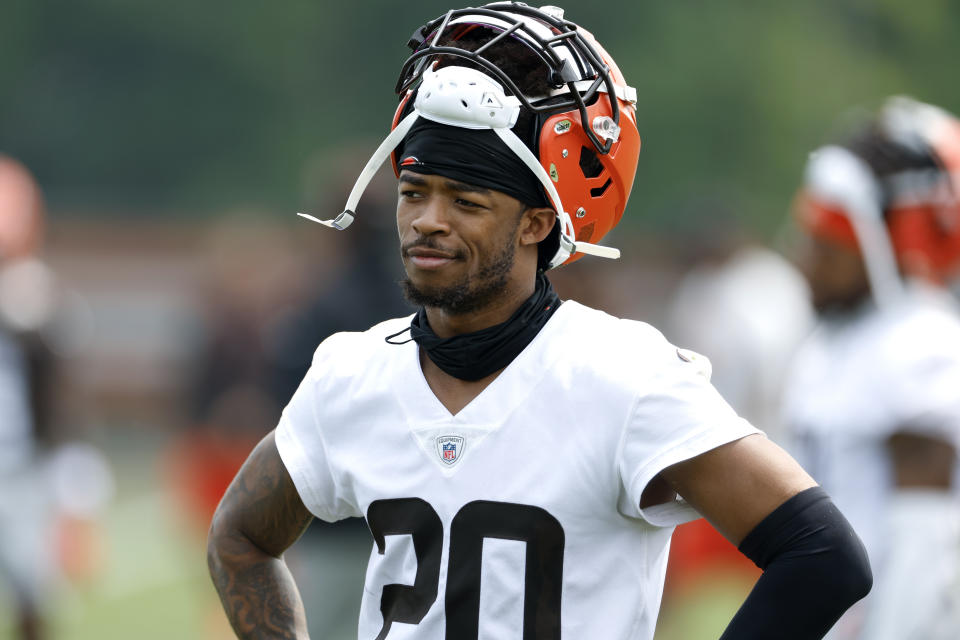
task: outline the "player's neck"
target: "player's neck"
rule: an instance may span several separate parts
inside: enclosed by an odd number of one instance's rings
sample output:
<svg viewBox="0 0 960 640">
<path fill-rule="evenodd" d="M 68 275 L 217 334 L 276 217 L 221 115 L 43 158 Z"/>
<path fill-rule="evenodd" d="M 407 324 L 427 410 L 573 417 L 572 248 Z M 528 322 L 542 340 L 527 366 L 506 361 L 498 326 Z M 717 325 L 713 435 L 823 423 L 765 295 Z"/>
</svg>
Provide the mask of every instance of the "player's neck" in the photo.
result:
<svg viewBox="0 0 960 640">
<path fill-rule="evenodd" d="M 515 286 L 511 287 L 489 305 L 465 314 L 451 314 L 444 310 L 433 307 L 425 308 L 430 327 L 438 337 L 445 338 L 481 330 L 507 321 L 528 298 L 535 292 L 535 281 L 531 279 L 524 285 Z"/>
<path fill-rule="evenodd" d="M 483 378 L 473 381 L 461 380 L 443 371 L 427 357 L 422 348 L 419 354 L 422 372 L 427 384 L 437 399 L 447 410 L 452 415 L 456 415 L 475 398 L 502 373 L 503 369 L 498 370 Z"/>
</svg>

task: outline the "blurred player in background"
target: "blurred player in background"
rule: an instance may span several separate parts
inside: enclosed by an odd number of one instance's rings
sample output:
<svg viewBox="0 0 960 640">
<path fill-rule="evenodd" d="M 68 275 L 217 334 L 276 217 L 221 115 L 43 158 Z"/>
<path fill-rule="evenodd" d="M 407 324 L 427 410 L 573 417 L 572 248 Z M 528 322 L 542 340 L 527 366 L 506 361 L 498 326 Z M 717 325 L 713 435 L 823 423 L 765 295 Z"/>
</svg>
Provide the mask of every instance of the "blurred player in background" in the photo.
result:
<svg viewBox="0 0 960 640">
<path fill-rule="evenodd" d="M 112 476 L 103 454 L 89 445 L 76 442 L 56 414 L 56 357 L 51 345 L 51 334 L 58 310 L 58 294 L 54 274 L 39 257 L 43 236 L 43 202 L 40 190 L 29 170 L 15 160 L 0 154 L 0 579 L 13 595 L 17 634 L 27 640 L 49 637 L 43 623 L 44 613 L 61 577 L 80 581 L 92 576 L 99 561 L 99 539 L 94 522 L 112 491 Z"/>
<path fill-rule="evenodd" d="M 900 96 L 887 101 L 879 113 L 836 144 L 823 147 L 811 155 L 796 204 L 799 222 L 806 236 L 802 261 L 820 318 L 819 327 L 801 349 L 786 388 L 786 420 L 796 441 L 796 456 L 846 513 L 866 545 L 877 578 L 872 595 L 852 609 L 836 627 L 835 637 L 868 640 L 943 639 L 960 637 L 960 511 L 957 500 L 957 449 L 960 442 L 960 322 L 954 302 L 942 285 L 960 261 L 960 122 L 941 109 Z"/>
<path fill-rule="evenodd" d="M 44 286 L 45 271 L 32 260 L 41 242 L 43 221 L 41 194 L 32 176 L 21 164 L 8 157 L 0 156 L 0 576 L 10 585 L 15 601 L 15 611 L 20 637 L 31 640 L 43 637 L 41 613 L 54 567 L 47 529 L 49 500 L 45 491 L 38 449 L 48 435 L 49 421 L 44 410 L 50 405 L 43 396 L 49 363 L 48 355 L 37 340 L 36 331 L 47 320 L 49 303 Z"/>
<path fill-rule="evenodd" d="M 599 43 L 552 6 L 539 10 L 520 3 L 497 3 L 450 12 L 415 31 L 397 89 L 402 98 L 390 133 L 363 171 L 343 213 L 322 223 L 342 231 L 353 222 L 359 197 L 376 168 L 390 156 L 399 178 L 397 214 L 407 297 L 421 308 L 414 316 L 388 320 L 362 333 L 338 333 L 323 341 L 276 429 L 258 445 L 224 496 L 212 523 L 207 555 L 212 575 L 234 629 L 242 637 L 306 637 L 306 613 L 282 555 L 315 516 L 328 521 L 364 515 L 374 538 L 360 613 L 359 639 L 396 637 L 468 640 L 480 637 L 651 639 L 658 610 L 671 532 L 676 523 L 704 515 L 765 570 L 723 638 L 820 638 L 847 607 L 870 588 L 870 575 L 862 547 L 842 515 L 795 461 L 732 411 L 710 384 L 706 359 L 672 346 L 651 326 L 615 318 L 557 296 L 544 272 L 586 254 L 616 258 L 617 251 L 595 244 L 621 219 L 633 180 L 639 148 L 634 93 Z"/>
<path fill-rule="evenodd" d="M 679 209 L 687 221 L 674 233 L 683 234 L 675 242 L 685 273 L 674 289 L 665 320 L 671 338 L 709 357 L 712 365 L 711 382 L 740 415 L 755 424 L 764 426 L 765 433 L 777 442 L 781 436 L 781 405 L 784 370 L 800 342 L 809 334 L 814 322 L 808 285 L 802 273 L 787 259 L 752 236 L 720 196 L 696 201 Z"/>
</svg>

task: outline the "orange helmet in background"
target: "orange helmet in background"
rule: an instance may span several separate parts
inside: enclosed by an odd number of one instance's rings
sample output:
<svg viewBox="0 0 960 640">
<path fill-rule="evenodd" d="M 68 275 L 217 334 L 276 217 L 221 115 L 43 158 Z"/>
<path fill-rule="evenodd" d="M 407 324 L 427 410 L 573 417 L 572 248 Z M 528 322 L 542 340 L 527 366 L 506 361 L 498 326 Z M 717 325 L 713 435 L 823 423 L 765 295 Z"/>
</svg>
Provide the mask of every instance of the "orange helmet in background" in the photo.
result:
<svg viewBox="0 0 960 640">
<path fill-rule="evenodd" d="M 887 100 L 877 115 L 845 142 L 823 147 L 812 153 L 807 165 L 804 184 L 796 199 L 794 209 L 800 223 L 809 233 L 858 249 L 863 256 L 874 295 L 879 298 L 896 296 L 901 285 L 901 273 L 942 283 L 960 267 L 960 121 L 943 109 L 901 95 Z"/>
<path fill-rule="evenodd" d="M 17 160 L 0 154 L 0 260 L 27 257 L 39 251 L 43 236 L 43 201 L 40 189 L 31 173 Z"/>
<path fill-rule="evenodd" d="M 912 170 L 885 178 L 886 188 L 891 193 L 886 217 L 896 255 L 903 266 L 910 271 L 927 272 L 936 279 L 943 279 L 955 272 L 960 265 L 960 120 L 941 108 L 903 97 L 889 99 L 880 115 L 881 126 L 893 141 L 920 154 L 928 154 L 935 166 L 925 171 Z"/>
</svg>

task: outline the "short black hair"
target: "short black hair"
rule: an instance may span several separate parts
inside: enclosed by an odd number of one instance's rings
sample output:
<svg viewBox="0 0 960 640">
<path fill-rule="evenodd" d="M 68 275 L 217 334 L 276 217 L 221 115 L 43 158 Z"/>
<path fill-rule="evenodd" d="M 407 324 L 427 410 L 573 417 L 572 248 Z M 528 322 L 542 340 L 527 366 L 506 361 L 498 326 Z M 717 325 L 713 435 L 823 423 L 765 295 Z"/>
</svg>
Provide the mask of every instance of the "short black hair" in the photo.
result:
<svg viewBox="0 0 960 640">
<path fill-rule="evenodd" d="M 940 166 L 932 149 L 916 149 L 893 140 L 882 128 L 880 122 L 872 121 L 846 138 L 841 145 L 865 161 L 877 177 L 882 178 L 908 170 L 936 169 Z"/>
<path fill-rule="evenodd" d="M 483 53 L 483 57 L 505 73 L 526 96 L 546 96 L 554 87 L 550 81 L 549 69 L 533 49 L 516 37 L 507 37 L 492 46 Z M 499 33 L 491 28 L 477 25 L 471 25 L 466 29 L 455 30 L 440 40 L 440 45 L 460 48 L 469 51 L 475 51 L 495 37 Z M 456 64 L 484 70 L 466 59 L 455 56 L 446 56 L 441 59 L 441 66 Z"/>
<path fill-rule="evenodd" d="M 531 48 L 515 37 L 507 37 L 484 51 L 483 57 L 505 73 L 516 85 L 524 95 L 534 97 L 547 96 L 554 87 L 550 80 L 549 68 Z M 441 39 L 439 44 L 474 51 L 489 41 L 499 33 L 491 28 L 475 25 L 471 25 L 464 29 L 455 30 Z M 533 113 L 521 105 L 517 122 L 512 129 L 536 154 L 535 146 L 537 142 L 536 119 Z M 485 69 L 466 58 L 453 55 L 445 55 L 440 57 L 439 67 L 454 65 L 468 67 L 487 73 Z"/>
</svg>

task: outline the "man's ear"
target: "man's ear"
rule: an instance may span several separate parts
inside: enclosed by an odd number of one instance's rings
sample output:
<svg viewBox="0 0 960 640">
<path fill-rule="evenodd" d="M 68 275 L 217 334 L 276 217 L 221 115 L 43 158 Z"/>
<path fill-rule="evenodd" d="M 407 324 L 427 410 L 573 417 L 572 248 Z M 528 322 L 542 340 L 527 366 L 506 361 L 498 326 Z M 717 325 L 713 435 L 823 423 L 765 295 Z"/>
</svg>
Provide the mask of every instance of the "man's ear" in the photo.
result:
<svg viewBox="0 0 960 640">
<path fill-rule="evenodd" d="M 555 224 L 556 218 L 556 213 L 553 209 L 545 207 L 537 208 L 530 207 L 523 212 L 520 227 L 520 239 L 521 245 L 536 245 L 547 237 Z"/>
</svg>

